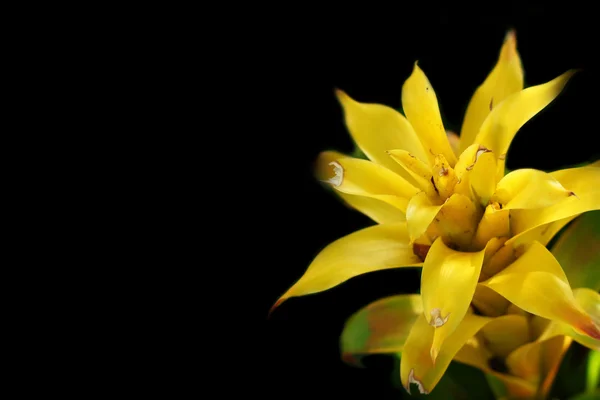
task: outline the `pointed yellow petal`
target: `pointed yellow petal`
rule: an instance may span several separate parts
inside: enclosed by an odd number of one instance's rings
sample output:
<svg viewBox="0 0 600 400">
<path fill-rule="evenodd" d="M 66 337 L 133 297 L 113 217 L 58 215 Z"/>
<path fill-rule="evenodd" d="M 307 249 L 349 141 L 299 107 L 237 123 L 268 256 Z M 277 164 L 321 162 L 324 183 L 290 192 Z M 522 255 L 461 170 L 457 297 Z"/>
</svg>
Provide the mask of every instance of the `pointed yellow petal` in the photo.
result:
<svg viewBox="0 0 600 400">
<path fill-rule="evenodd" d="M 541 353 L 542 357 L 541 356 L 542 376 L 544 377 L 539 392 L 541 398 L 548 398 L 548 395 L 553 385 L 563 359 L 570 346 L 573 341 L 570 337 L 563 337 L 562 340 L 554 339 L 546 342 Z"/>
<path fill-rule="evenodd" d="M 482 340 L 476 336 L 469 339 L 466 343 L 455 356 L 453 360 L 462 363 L 466 364 L 479 369 L 492 376 L 500 380 L 507 392 L 510 398 L 521 399 L 533 398 L 537 390 L 536 386 L 525 380 L 508 374 L 500 373 L 490 368 L 489 364 L 489 360 L 493 355 L 485 346 Z M 500 325 L 504 319 L 511 316 L 504 316 L 495 319 L 491 319 L 490 322 L 497 321 Z"/>
<path fill-rule="evenodd" d="M 413 242 L 426 232 L 428 228 L 442 207 L 442 205 L 433 204 L 425 192 L 421 192 L 411 198 L 406 209 L 406 213 L 407 225 L 411 243 Z"/>
<path fill-rule="evenodd" d="M 430 358 L 430 350 L 434 335 L 435 328 L 429 324 L 422 313 L 416 321 L 411 330 L 405 343 L 401 359 L 401 382 L 410 394 L 410 384 L 416 384 L 421 393 L 429 393 L 436 386 L 454 357 L 464 344 L 476 334 L 491 319 L 468 313 L 454 332 L 445 342 L 435 362 Z"/>
<path fill-rule="evenodd" d="M 531 169 L 519 169 L 509 173 L 500 180 L 496 186 L 496 190 L 492 197 L 492 201 L 496 201 L 502 205 L 504 209 L 530 209 L 547 207 L 561 202 L 575 194 L 561 185 L 561 183 L 550 174 L 539 170 Z"/>
<path fill-rule="evenodd" d="M 537 385 L 542 386 L 542 390 L 546 391 L 549 384 L 545 382 L 551 383 L 557 371 L 563 356 L 571 343 L 571 339 L 563 336 L 557 336 L 547 340 L 528 343 L 514 350 L 506 359 L 506 364 L 511 374 L 524 379 Z"/>
<path fill-rule="evenodd" d="M 574 290 L 574 295 L 578 304 L 590 315 L 596 320 L 600 320 L 600 294 L 596 291 L 589 288 L 578 288 Z"/>
<path fill-rule="evenodd" d="M 347 157 L 331 160 L 336 153 L 322 152 L 317 161 L 317 176 L 323 181 L 329 183 L 338 191 L 353 195 L 360 195 L 377 199 L 385 202 L 405 212 L 408 201 L 414 194 L 418 193 L 417 189 L 397 174 L 382 166 L 366 160 Z"/>
<path fill-rule="evenodd" d="M 423 265 L 421 284 L 421 291 L 425 316 L 428 323 L 435 328 L 434 336 L 431 348 L 431 356 L 434 362 L 444 342 L 457 328 L 466 314 L 474 294 L 482 264 L 485 250 L 473 253 L 459 252 L 448 248 L 439 237 L 431 247 Z"/>
<path fill-rule="evenodd" d="M 485 152 L 485 148 L 480 148 L 479 144 L 473 144 L 463 151 L 460 155 L 454 169 L 458 179 L 458 181 L 455 187 L 455 192 L 460 193 L 467 196 L 471 196 L 470 180 L 469 176 L 479 156 Z"/>
<path fill-rule="evenodd" d="M 518 235 L 522 234 L 527 231 L 558 220 L 568 221 L 567 218 L 592 210 L 596 210 L 600 209 L 600 176 L 600 168 L 596 167 L 579 167 L 552 172 L 551 175 L 559 181 L 563 186 L 576 194 L 576 196 L 571 196 L 560 202 L 551 206 L 540 209 L 530 210 L 511 210 L 511 228 L 515 236 L 510 240 L 513 242 L 518 240 Z"/>
<path fill-rule="evenodd" d="M 519 315 L 507 315 L 500 319 L 495 319 L 482 328 L 481 333 L 486 342 L 487 346 L 495 355 L 503 358 L 507 356 L 516 349 L 529 341 L 529 332 L 528 321 L 526 317 Z"/>
<path fill-rule="evenodd" d="M 537 241 L 546 246 L 554 236 L 566 225 L 571 221 L 580 215 L 575 215 L 573 216 L 567 217 L 556 221 L 540 225 L 534 228 L 525 230 L 525 231 L 512 237 L 506 244 L 518 248 L 519 246 L 526 245 L 534 241 Z M 532 210 L 512 210 L 512 214 L 517 213 L 522 216 L 518 211 L 534 211 Z"/>
<path fill-rule="evenodd" d="M 411 125 L 413 126 L 419 137 L 430 162 L 433 166 L 434 156 L 438 154 L 443 154 L 450 164 L 450 166 L 454 166 L 456 162 L 456 158 L 448 140 L 441 118 L 437 98 L 432 86 L 423 71 L 415 63 L 413 71 L 411 75 L 405 82 L 402 89 L 402 106 L 407 117 Z"/>
<path fill-rule="evenodd" d="M 597 326 L 600 326 L 600 293 L 597 292 L 588 288 L 579 288 L 574 290 L 574 295 L 578 304 L 591 316 Z M 584 335 L 579 332 L 575 331 L 572 327 L 568 327 L 562 324 L 567 328 L 565 334 L 584 346 L 596 351 L 600 351 L 600 338 L 593 338 L 587 335 Z"/>
<path fill-rule="evenodd" d="M 472 144 L 482 124 L 492 109 L 510 95 L 523 89 L 523 72 L 519 55 L 516 48 L 516 36 L 513 30 L 506 35 L 497 63 L 484 82 L 476 91 L 472 97 L 466 112 L 461 131 L 460 152 L 464 151 L 468 146 Z"/>
<path fill-rule="evenodd" d="M 552 321 L 546 325 L 544 330 L 538 339 L 540 341 L 548 339 L 558 335 L 565 335 L 570 337 L 584 346 L 596 351 L 600 351 L 600 339 L 595 339 L 589 336 L 576 331 L 570 326 L 558 321 Z M 590 315 L 597 325 L 600 325 L 600 294 L 592 289 L 586 288 L 578 288 L 573 291 L 577 304 L 586 312 Z"/>
<path fill-rule="evenodd" d="M 493 109 L 484 121 L 474 141 L 493 151 L 498 159 L 503 159 L 508 151 L 511 141 L 519 129 L 529 120 L 557 97 L 575 71 L 570 70 L 551 81 L 543 84 L 527 88 L 521 91 L 514 93 L 507 97 Z"/>
<path fill-rule="evenodd" d="M 406 221 L 405 214 L 400 211 L 397 207 L 390 205 L 390 203 L 368 197 L 356 195 L 351 195 L 339 192 L 338 192 L 341 198 L 352 208 L 360 212 L 379 224 L 395 224 Z"/>
<path fill-rule="evenodd" d="M 341 90 L 337 90 L 336 95 L 342 106 L 344 111 L 346 125 L 358 147 L 366 154 L 369 159 L 390 169 L 410 180 L 409 175 L 386 154 L 386 150 L 397 149 L 404 149 L 423 161 L 427 161 L 427 155 L 414 129 L 402 114 L 388 106 L 377 104 L 361 103 L 356 101 Z"/>
<path fill-rule="evenodd" d="M 432 171 L 430 166 L 405 150 L 397 150 L 390 150 L 388 153 L 390 157 L 400 164 L 413 178 L 418 188 L 426 192 L 429 197 L 434 198 L 437 196 L 436 190 L 433 181 Z"/>
<path fill-rule="evenodd" d="M 375 198 L 358 195 L 353 195 L 334 190 L 334 191 L 349 207 L 358 211 L 369 217 L 374 221 L 381 224 L 386 223 L 388 224 L 402 222 L 406 220 L 405 215 L 401 210 L 381 200 Z M 347 158 L 348 156 L 335 151 L 326 151 L 321 154 L 318 161 L 322 168 L 330 163 L 340 158 Z M 327 175 L 320 178 L 329 179 Z"/>
<path fill-rule="evenodd" d="M 473 144 L 466 149 L 460 156 L 455 167 L 455 171 L 458 178 L 458 181 L 454 189 L 455 193 L 462 194 L 469 197 L 473 200 L 481 201 L 474 191 L 480 190 L 484 196 L 489 191 L 488 186 L 495 186 L 496 181 L 495 170 L 490 164 L 490 157 L 495 160 L 495 157 L 488 155 L 491 151 L 483 146 L 477 144 Z M 475 181 L 471 182 L 476 165 L 480 164 L 480 160 L 483 165 L 479 166 L 475 177 Z M 481 157 L 486 154 L 485 160 Z M 492 167 L 491 172 L 487 169 Z M 486 179 L 491 178 L 489 182 Z"/>
<path fill-rule="evenodd" d="M 386 269 L 422 265 L 421 260 L 414 254 L 411 246 L 409 246 L 408 233 L 404 223 L 389 225 L 377 225 L 357 231 L 335 241 L 327 246 L 317 255 L 304 274 L 275 304 L 274 308 L 290 297 L 306 295 L 323 291 L 336 286 L 353 277 L 366 273 Z"/>
<path fill-rule="evenodd" d="M 519 307 L 526 311 L 551 320 L 557 320 L 570 325 L 583 333 L 595 338 L 600 338 L 600 329 L 591 318 L 576 302 L 564 272 L 552 254 L 541 244 L 534 242 L 527 251 L 508 267 L 489 279 L 481 283 L 497 292 Z"/>
<path fill-rule="evenodd" d="M 496 158 L 492 152 L 483 152 L 478 158 L 470 175 L 470 181 L 471 187 L 475 196 L 483 207 L 486 207 L 496 188 Z"/>
<path fill-rule="evenodd" d="M 383 201 L 373 198 L 357 195 L 352 195 L 336 191 L 335 191 L 349 206 L 367 216 L 377 223 L 382 224 L 393 224 L 406 221 L 405 214 L 395 207 Z"/>
<path fill-rule="evenodd" d="M 514 262 L 516 258 L 516 253 L 512 245 L 507 245 L 508 241 L 506 241 L 503 246 L 496 251 L 492 256 L 485 260 L 484 264 L 481 271 L 480 282 L 488 279 L 504 269 Z M 493 242 L 491 241 L 487 244 L 489 248 L 489 244 Z"/>
<path fill-rule="evenodd" d="M 387 353 L 398 353 L 402 351 L 404 344 L 412 326 L 418 317 L 423 312 L 421 296 L 414 294 L 407 294 L 387 297 L 372 303 L 352 315 L 347 321 L 341 336 L 341 349 L 342 357 L 347 363 L 360 365 L 360 358 L 365 355 Z"/>
<path fill-rule="evenodd" d="M 538 392 L 539 398 L 546 398 L 553 384 L 561 362 L 573 339 L 562 336 L 554 336 L 554 337 L 526 344 L 513 351 L 506 359 L 506 365 L 511 373 L 532 383 L 539 387 Z"/>
<path fill-rule="evenodd" d="M 564 270 L 572 287 L 578 288 L 585 287 L 600 291 L 600 253 L 596 249 L 600 236 L 600 211 L 590 211 L 578 217 L 560 236 L 554 245 L 551 250 L 553 254 Z"/>
</svg>

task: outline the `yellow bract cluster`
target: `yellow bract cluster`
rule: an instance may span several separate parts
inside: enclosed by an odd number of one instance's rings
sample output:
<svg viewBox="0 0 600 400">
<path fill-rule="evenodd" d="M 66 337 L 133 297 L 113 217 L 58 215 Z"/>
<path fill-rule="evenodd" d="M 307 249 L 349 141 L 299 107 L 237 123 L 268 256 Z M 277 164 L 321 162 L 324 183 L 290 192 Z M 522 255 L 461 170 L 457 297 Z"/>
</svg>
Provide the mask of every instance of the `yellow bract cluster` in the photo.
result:
<svg viewBox="0 0 600 400">
<path fill-rule="evenodd" d="M 513 31 L 507 35 L 495 67 L 470 99 L 459 139 L 445 132 L 433 87 L 417 63 L 402 89 L 403 114 L 382 104 L 360 103 L 341 91 L 336 90 L 350 135 L 369 160 L 355 158 L 333 151 L 322 152 L 317 163 L 317 177 L 331 186 L 346 204 L 370 217 L 377 224 L 355 232 L 330 244 L 315 258 L 302 277 L 277 301 L 273 309 L 288 298 L 324 291 L 363 273 L 399 267 L 422 267 L 421 294 L 397 296 L 362 310 L 350 321 L 342 337 L 345 357 L 362 353 L 402 352 L 401 379 L 407 390 L 412 382 L 423 392 L 432 391 L 453 358 L 497 375 L 514 395 L 533 396 L 542 385 L 540 371 L 532 371 L 526 359 L 547 350 L 558 360 L 571 339 L 600 350 L 600 295 L 589 287 L 572 288 L 562 267 L 545 246 L 560 229 L 582 213 L 600 209 L 600 164 L 546 173 L 535 169 L 521 169 L 505 174 L 505 157 L 514 135 L 530 119 L 557 97 L 575 71 L 567 72 L 546 83 L 524 89 L 522 68 Z M 369 326 L 369 343 L 349 339 L 356 320 L 365 313 L 377 326 Z M 502 356 L 511 373 L 502 375 L 491 370 L 489 360 L 492 355 Z M 389 317 L 379 318 L 381 311 Z"/>
</svg>

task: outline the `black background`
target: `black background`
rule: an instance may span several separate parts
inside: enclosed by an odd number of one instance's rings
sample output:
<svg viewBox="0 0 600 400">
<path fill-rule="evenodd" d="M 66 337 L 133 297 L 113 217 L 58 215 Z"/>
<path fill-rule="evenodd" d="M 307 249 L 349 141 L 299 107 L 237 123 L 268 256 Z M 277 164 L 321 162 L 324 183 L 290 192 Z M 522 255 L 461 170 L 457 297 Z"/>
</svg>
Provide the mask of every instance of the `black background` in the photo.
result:
<svg viewBox="0 0 600 400">
<path fill-rule="evenodd" d="M 459 131 L 469 98 L 495 64 L 507 29 L 516 28 L 517 46 L 524 66 L 526 87 L 547 82 L 571 68 L 581 68 L 557 99 L 519 130 L 507 155 L 507 167 L 552 170 L 598 159 L 598 65 L 595 60 L 598 47 L 592 12 L 563 1 L 555 7 L 497 3 L 485 9 L 424 7 L 418 10 L 398 8 L 367 10 L 345 6 L 356 14 L 351 17 L 342 12 L 325 16 L 316 12 L 291 13 L 271 24 L 260 40 L 269 62 L 256 62 L 260 73 L 253 77 L 257 121 L 253 122 L 251 138 L 255 146 L 247 161 L 258 169 L 250 178 L 255 188 L 242 194 L 252 201 L 252 219 L 244 229 L 251 246 L 245 257 L 255 279 L 250 290 L 260 305 L 251 318 L 261 326 L 250 343 L 239 344 L 243 360 L 233 364 L 251 379 L 257 395 L 270 398 L 332 396 L 336 398 L 398 398 L 402 393 L 391 385 L 392 362 L 383 361 L 370 369 L 359 369 L 343 365 L 339 353 L 339 335 L 347 318 L 358 309 L 384 296 L 418 291 L 420 276 L 419 269 L 388 270 L 360 276 L 326 292 L 287 300 L 267 319 L 269 308 L 303 273 L 320 250 L 333 240 L 372 224 L 368 218 L 347 208 L 313 177 L 313 163 L 321 150 L 333 149 L 348 153 L 354 148 L 333 89 L 340 88 L 358 101 L 380 103 L 399 108 L 402 82 L 410 75 L 416 59 L 435 89 L 447 129 Z M 253 102 L 251 95 L 243 101 Z"/>
</svg>

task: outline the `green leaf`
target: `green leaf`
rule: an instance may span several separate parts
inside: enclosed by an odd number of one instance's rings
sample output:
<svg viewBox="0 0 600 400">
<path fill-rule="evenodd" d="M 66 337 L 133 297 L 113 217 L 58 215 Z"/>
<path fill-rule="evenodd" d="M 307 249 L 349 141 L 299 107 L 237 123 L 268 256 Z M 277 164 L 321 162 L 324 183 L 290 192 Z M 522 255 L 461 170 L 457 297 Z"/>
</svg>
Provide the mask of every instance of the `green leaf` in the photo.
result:
<svg viewBox="0 0 600 400">
<path fill-rule="evenodd" d="M 552 252 L 561 265 L 565 272 L 572 288 L 586 287 L 597 291 L 600 290 L 600 253 L 597 248 L 600 238 L 600 211 L 588 211 L 575 219 L 563 232 L 551 249 Z"/>
<path fill-rule="evenodd" d="M 340 340 L 340 348 L 343 360 L 351 365 L 362 366 L 361 359 L 366 356 L 376 354 L 394 354 L 402 351 L 404 343 L 417 316 L 423 312 L 420 295 L 410 294 L 404 294 L 387 297 L 374 302 L 364 307 L 352 315 L 347 321 L 342 332 Z"/>
<path fill-rule="evenodd" d="M 588 366 L 586 388 L 586 393 L 592 393 L 598 389 L 600 381 L 600 352 L 596 351 L 590 351 L 588 358 Z"/>
<path fill-rule="evenodd" d="M 572 397 L 568 400 L 600 400 L 600 390 L 597 390 L 591 393 L 582 393 L 573 397 Z"/>
</svg>

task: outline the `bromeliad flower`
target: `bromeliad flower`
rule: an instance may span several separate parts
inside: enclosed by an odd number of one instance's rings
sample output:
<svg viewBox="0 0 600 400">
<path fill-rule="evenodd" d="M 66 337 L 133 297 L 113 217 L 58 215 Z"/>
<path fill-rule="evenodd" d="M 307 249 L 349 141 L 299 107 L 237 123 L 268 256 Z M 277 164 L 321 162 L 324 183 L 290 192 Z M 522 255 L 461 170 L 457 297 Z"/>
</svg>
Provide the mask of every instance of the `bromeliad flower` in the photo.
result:
<svg viewBox="0 0 600 400">
<path fill-rule="evenodd" d="M 346 124 L 355 142 L 370 160 L 354 158 L 334 151 L 323 152 L 318 159 L 317 176 L 332 186 L 345 203 L 368 216 L 378 224 L 358 231 L 331 243 L 315 258 L 302 277 L 276 302 L 273 309 L 289 298 L 325 291 L 357 275 L 384 269 L 423 266 L 420 295 L 401 295 L 381 300 L 359 311 L 349 320 L 342 336 L 342 349 L 347 362 L 359 355 L 378 353 L 401 353 L 401 383 L 409 390 L 412 383 L 423 393 L 432 391 L 453 359 L 481 368 L 499 378 L 513 396 L 532 397 L 548 384 L 542 381 L 553 375 L 531 359 L 559 360 L 571 339 L 600 351 L 600 281 L 585 281 L 573 291 L 564 270 L 546 245 L 559 230 L 583 213 L 600 209 L 600 163 L 548 173 L 534 169 L 521 169 L 505 174 L 505 157 L 516 131 L 557 97 L 575 71 L 568 71 L 547 83 L 523 89 L 523 73 L 513 31 L 508 33 L 495 66 L 469 102 L 459 140 L 452 136 L 452 145 L 444 129 L 434 89 L 417 63 L 402 89 L 402 104 L 405 116 L 388 106 L 358 102 L 339 89 L 336 94 L 344 110 Z M 489 366 L 491 358 L 503 360 L 508 372 L 501 374 Z"/>
</svg>

